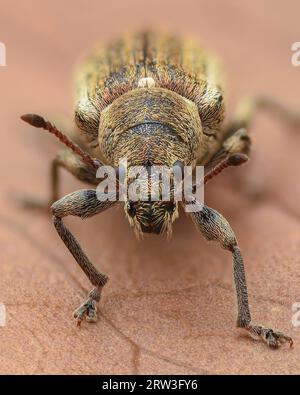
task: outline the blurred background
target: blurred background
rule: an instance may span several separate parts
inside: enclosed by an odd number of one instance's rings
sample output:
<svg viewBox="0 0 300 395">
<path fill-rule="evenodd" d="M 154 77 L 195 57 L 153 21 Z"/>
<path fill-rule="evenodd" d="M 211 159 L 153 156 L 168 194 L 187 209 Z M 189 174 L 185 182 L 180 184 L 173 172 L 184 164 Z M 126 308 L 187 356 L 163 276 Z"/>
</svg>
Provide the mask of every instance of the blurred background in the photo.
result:
<svg viewBox="0 0 300 395">
<path fill-rule="evenodd" d="M 125 30 L 162 29 L 196 37 L 202 45 L 216 52 L 222 60 L 227 78 L 228 118 L 232 115 L 237 104 L 243 98 L 257 94 L 265 94 L 277 99 L 294 109 L 300 108 L 300 68 L 291 64 L 291 45 L 300 39 L 299 25 L 300 5 L 298 1 L 179 0 L 73 1 L 0 0 L 0 41 L 6 45 L 6 67 L 0 67 L 0 172 L 1 176 L 0 227 L 0 302 L 5 304 L 7 312 L 6 327 L 0 327 L 0 373 L 80 373 L 113 374 L 140 373 L 148 374 L 203 373 L 299 373 L 299 328 L 292 327 L 292 304 L 300 300 L 299 283 L 299 176 L 299 136 L 271 114 L 259 114 L 253 124 L 251 132 L 254 144 L 251 163 L 223 174 L 206 188 L 206 202 L 219 211 L 229 220 L 238 237 L 245 259 L 253 321 L 278 328 L 292 335 L 297 342 L 292 352 L 285 348 L 273 353 L 265 345 L 239 336 L 235 328 L 235 298 L 231 282 L 231 256 L 217 245 L 203 240 L 184 213 L 174 226 L 174 238 L 168 242 L 162 237 L 149 236 L 142 242 L 136 241 L 121 209 L 112 210 L 84 222 L 72 218 L 67 221 L 87 253 L 99 268 L 109 275 L 110 281 L 104 290 L 100 308 L 100 319 L 96 325 L 84 325 L 79 331 L 72 320 L 72 312 L 80 303 L 91 287 L 56 234 L 48 215 L 23 210 L 14 199 L 21 194 L 47 198 L 49 164 L 58 147 L 51 137 L 20 122 L 19 115 L 33 111 L 51 119 L 59 117 L 73 120 L 72 83 L 74 66 L 96 41 L 104 42 Z M 264 188 L 264 195 L 255 202 L 236 189 L 231 177 L 257 182 Z M 84 186 L 62 171 L 62 195 Z"/>
</svg>

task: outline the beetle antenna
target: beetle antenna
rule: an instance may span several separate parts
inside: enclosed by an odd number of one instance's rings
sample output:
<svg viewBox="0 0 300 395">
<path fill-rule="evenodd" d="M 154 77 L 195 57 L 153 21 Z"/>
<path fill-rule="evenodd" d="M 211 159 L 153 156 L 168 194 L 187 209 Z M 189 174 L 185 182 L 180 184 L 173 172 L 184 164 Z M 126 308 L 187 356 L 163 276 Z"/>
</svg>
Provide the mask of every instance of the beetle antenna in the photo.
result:
<svg viewBox="0 0 300 395">
<path fill-rule="evenodd" d="M 76 155 L 80 156 L 84 163 L 89 166 L 95 169 L 102 165 L 99 161 L 94 160 L 89 154 L 84 151 L 76 144 L 72 141 L 52 124 L 48 121 L 47 121 L 42 117 L 38 115 L 34 114 L 26 114 L 21 116 L 21 119 L 32 126 L 46 130 L 53 134 L 64 144 L 73 151 Z"/>
<path fill-rule="evenodd" d="M 232 155 L 227 157 L 220 162 L 207 173 L 204 177 L 204 185 L 210 180 L 220 173 L 225 169 L 230 166 L 238 166 L 248 161 L 248 156 L 244 154 L 234 154 Z"/>
</svg>

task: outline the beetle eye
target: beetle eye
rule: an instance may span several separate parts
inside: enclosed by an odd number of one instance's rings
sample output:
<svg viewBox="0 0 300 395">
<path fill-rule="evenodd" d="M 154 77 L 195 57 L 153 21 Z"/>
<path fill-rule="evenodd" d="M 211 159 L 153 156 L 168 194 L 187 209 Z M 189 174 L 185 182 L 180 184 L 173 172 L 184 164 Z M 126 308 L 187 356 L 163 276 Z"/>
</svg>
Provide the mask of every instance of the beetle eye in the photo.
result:
<svg viewBox="0 0 300 395">
<path fill-rule="evenodd" d="M 169 204 L 168 203 L 167 210 L 170 214 L 173 214 L 176 209 L 176 203 L 173 202 Z"/>
<path fill-rule="evenodd" d="M 127 205 L 127 212 L 130 217 L 134 217 L 136 213 L 136 211 L 133 203 L 132 202 L 128 202 Z"/>
</svg>

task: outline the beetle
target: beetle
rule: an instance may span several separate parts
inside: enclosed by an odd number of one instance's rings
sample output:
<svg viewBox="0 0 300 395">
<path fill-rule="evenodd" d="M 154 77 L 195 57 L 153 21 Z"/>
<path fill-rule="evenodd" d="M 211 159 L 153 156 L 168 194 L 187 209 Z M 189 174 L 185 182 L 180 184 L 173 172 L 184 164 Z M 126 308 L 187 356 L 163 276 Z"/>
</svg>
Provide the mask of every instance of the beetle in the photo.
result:
<svg viewBox="0 0 300 395">
<path fill-rule="evenodd" d="M 97 47 L 79 68 L 76 83 L 75 123 L 85 141 L 78 144 L 76 133 L 73 141 L 44 118 L 35 114 L 22 115 L 22 119 L 33 126 L 44 129 L 56 135 L 66 146 L 52 162 L 51 169 L 52 194 L 50 200 L 54 225 L 60 237 L 94 287 L 73 315 L 79 326 L 84 318 L 89 322 L 95 322 L 97 318 L 97 307 L 103 287 L 109 279 L 106 275 L 98 271 L 82 250 L 78 242 L 63 222 L 63 218 L 69 215 L 85 218 L 101 213 L 116 204 L 123 204 L 125 213 L 130 223 L 138 234 L 171 232 L 173 222 L 178 216 L 178 202 L 171 199 L 167 201 L 99 201 L 95 189 L 83 189 L 58 199 L 58 169 L 62 166 L 80 180 L 96 185 L 99 181 L 96 176 L 97 169 L 106 164 L 116 167 L 121 158 L 126 158 L 129 166 L 143 166 L 164 165 L 171 169 L 177 166 L 182 169 L 186 166 L 204 166 L 205 171 L 204 184 L 227 167 L 240 165 L 247 161 L 250 152 L 251 140 L 247 130 L 256 110 L 266 108 L 276 111 L 288 121 L 300 120 L 296 115 L 269 99 L 257 98 L 247 100 L 242 103 L 235 118 L 224 127 L 225 108 L 220 67 L 214 57 L 191 39 L 180 38 L 174 35 L 151 32 L 126 34 L 111 41 L 105 46 Z M 286 342 L 293 344 L 291 337 L 272 329 L 252 323 L 249 306 L 243 259 L 234 232 L 225 218 L 215 210 L 204 204 L 201 210 L 189 214 L 205 238 L 219 242 L 223 248 L 232 253 L 234 280 L 238 307 L 237 326 L 251 335 L 264 341 L 269 347 L 276 348 Z M 187 201 L 180 202 L 184 207 Z"/>
</svg>

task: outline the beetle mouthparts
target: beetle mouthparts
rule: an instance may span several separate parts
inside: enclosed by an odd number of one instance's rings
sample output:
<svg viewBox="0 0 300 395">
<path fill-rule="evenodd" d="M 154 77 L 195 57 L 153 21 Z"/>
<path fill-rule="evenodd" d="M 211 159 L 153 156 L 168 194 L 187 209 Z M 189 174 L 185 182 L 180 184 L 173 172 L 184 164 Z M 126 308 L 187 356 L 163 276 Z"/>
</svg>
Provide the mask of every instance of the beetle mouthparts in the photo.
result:
<svg viewBox="0 0 300 395">
<path fill-rule="evenodd" d="M 22 120 L 31 125 L 38 128 L 44 128 L 46 124 L 46 122 L 44 118 L 36 114 L 25 114 L 21 116 L 21 118 Z"/>
</svg>

